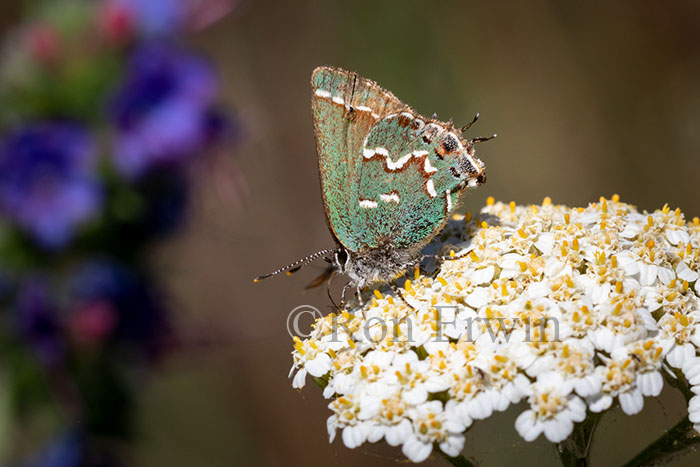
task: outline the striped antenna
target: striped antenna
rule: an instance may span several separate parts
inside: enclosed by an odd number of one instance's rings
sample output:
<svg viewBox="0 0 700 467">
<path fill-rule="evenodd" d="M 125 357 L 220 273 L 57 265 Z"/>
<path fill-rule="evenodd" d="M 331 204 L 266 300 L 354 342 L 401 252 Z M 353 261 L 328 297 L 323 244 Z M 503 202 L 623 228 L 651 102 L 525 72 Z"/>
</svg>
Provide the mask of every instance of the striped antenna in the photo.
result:
<svg viewBox="0 0 700 467">
<path fill-rule="evenodd" d="M 495 132 L 492 136 L 488 137 L 478 137 L 471 140 L 471 143 L 474 144 L 488 141 L 493 139 L 497 137 L 497 135 Z"/>
<path fill-rule="evenodd" d="M 477 111 L 472 121 L 461 128 L 460 127 L 460 132 L 464 133 L 465 132 L 477 121 L 480 115 Z"/>
<path fill-rule="evenodd" d="M 337 249 L 327 249 L 315 253 L 308 256 L 270 273 L 256 277 L 253 281 L 257 283 L 262 280 L 286 271 L 291 274 L 299 269 L 303 266 L 319 258 L 329 254 L 337 251 Z"/>
</svg>

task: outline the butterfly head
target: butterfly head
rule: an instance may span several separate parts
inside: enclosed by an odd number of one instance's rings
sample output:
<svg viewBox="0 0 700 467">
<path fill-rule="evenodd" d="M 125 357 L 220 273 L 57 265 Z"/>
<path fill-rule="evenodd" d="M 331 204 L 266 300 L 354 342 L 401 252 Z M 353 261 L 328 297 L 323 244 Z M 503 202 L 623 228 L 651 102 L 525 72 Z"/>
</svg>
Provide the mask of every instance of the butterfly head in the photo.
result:
<svg viewBox="0 0 700 467">
<path fill-rule="evenodd" d="M 441 158 L 450 162 L 449 169 L 452 175 L 457 178 L 460 186 L 473 188 L 483 184 L 486 180 L 485 169 L 484 163 L 475 155 L 474 144 L 475 140 L 468 141 L 460 137 L 453 131 L 445 131 L 441 137 L 436 154 Z"/>
</svg>

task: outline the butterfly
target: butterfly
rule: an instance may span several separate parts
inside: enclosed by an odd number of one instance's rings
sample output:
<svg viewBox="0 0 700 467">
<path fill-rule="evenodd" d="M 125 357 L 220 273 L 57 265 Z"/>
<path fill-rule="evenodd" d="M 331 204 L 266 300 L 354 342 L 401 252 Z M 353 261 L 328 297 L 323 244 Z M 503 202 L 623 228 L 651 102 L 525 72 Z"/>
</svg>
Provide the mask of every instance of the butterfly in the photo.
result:
<svg viewBox="0 0 700 467">
<path fill-rule="evenodd" d="M 351 280 L 343 287 L 341 305 L 345 302 L 346 291 L 354 286 L 360 304 L 362 300 L 361 290 L 374 283 L 387 282 L 396 290 L 391 281 L 422 261 L 421 250 L 444 226 L 455 208 L 462 191 L 482 185 L 486 181 L 484 163 L 475 156 L 474 144 L 491 138 L 464 139 L 460 136 L 477 120 L 478 115 L 465 127 L 456 130 L 453 124 L 421 116 L 386 89 L 356 73 L 338 68 L 322 66 L 314 69 L 311 80 L 313 119 L 316 139 L 321 189 L 328 227 L 337 247 L 320 251 L 271 273 L 256 278 L 255 282 L 285 271 L 292 273 L 315 259 L 324 258 L 330 266 L 311 286 L 318 285 L 338 272 L 347 275 Z"/>
</svg>

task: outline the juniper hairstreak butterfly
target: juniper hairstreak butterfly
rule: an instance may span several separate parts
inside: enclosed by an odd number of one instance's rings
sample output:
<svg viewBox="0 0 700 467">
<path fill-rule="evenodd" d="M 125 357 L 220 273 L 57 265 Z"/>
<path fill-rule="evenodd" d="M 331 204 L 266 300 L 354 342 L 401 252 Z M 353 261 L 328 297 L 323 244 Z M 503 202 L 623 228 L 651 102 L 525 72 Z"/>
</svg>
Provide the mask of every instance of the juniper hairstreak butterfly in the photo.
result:
<svg viewBox="0 0 700 467">
<path fill-rule="evenodd" d="M 445 225 L 465 189 L 478 186 L 485 182 L 484 163 L 475 156 L 474 144 L 491 138 L 464 139 L 461 135 L 478 117 L 463 128 L 457 129 L 452 124 L 421 116 L 379 85 L 352 72 L 332 67 L 317 67 L 312 74 L 312 106 L 321 186 L 327 222 L 337 247 L 318 252 L 267 275 L 256 277 L 255 282 L 281 272 L 294 272 L 304 265 L 319 258 L 324 258 L 331 266 L 311 285 L 318 285 L 338 272 L 346 274 L 350 279 L 343 290 L 343 303 L 347 288 L 354 287 L 361 303 L 361 289 L 373 283 L 391 281 L 422 260 L 421 250 Z"/>
</svg>

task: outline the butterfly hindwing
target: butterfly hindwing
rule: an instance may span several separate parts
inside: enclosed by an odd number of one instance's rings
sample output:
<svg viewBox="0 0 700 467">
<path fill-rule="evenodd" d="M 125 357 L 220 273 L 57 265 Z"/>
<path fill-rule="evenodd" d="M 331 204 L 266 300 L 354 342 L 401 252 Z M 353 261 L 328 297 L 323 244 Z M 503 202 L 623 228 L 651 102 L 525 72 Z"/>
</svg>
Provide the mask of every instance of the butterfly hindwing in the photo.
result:
<svg viewBox="0 0 700 467">
<path fill-rule="evenodd" d="M 443 138 L 438 136 L 448 131 L 434 123 L 426 123 L 426 119 L 409 111 L 404 111 L 386 117 L 372 127 L 366 137 L 362 150 L 363 161 L 361 170 L 360 200 L 358 204 L 356 232 L 360 232 L 362 241 L 368 248 L 377 248 L 387 244 L 400 248 L 423 245 L 440 229 L 455 206 L 462 188 L 459 179 L 449 171 L 454 162 L 453 158 L 440 156 L 439 151 Z"/>
</svg>

